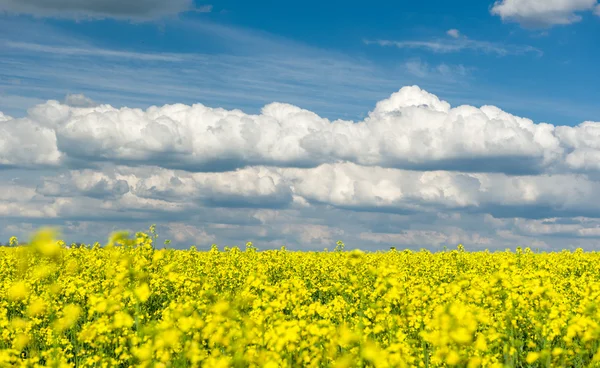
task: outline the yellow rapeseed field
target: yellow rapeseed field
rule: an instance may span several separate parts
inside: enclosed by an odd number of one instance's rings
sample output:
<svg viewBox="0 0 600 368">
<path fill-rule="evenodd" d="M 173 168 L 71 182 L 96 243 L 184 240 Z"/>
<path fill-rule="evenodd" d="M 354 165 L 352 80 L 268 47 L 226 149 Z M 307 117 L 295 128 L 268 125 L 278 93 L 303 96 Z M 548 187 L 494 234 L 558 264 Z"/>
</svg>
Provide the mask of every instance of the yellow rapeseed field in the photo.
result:
<svg viewBox="0 0 600 368">
<path fill-rule="evenodd" d="M 326 252 L 257 251 L 250 242 L 243 251 L 235 247 L 223 250 L 154 250 L 152 233 L 137 233 L 133 240 L 121 232 L 112 236 L 107 245 L 68 249 L 50 229 L 38 232 L 26 246 L 0 247 L 0 366 L 118 367 L 300 367 L 434 367 L 441 366 L 486 367 L 563 366 L 586 367 L 600 364 L 600 255 L 579 250 L 536 254 L 529 249 L 498 252 L 467 252 L 462 248 L 437 253 L 392 250 L 374 253 L 338 250 Z"/>
</svg>

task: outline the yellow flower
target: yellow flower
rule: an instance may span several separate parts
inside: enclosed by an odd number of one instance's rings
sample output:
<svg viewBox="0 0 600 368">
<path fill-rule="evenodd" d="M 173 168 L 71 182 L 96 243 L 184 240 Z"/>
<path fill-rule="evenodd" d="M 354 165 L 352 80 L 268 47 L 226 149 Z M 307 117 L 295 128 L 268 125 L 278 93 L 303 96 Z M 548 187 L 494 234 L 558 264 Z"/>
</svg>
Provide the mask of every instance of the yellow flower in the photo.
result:
<svg viewBox="0 0 600 368">
<path fill-rule="evenodd" d="M 143 303 L 147 301 L 149 298 L 151 294 L 151 292 L 147 283 L 143 283 L 133 291 L 138 300 Z"/>
<path fill-rule="evenodd" d="M 451 332 L 450 335 L 451 337 L 456 343 L 461 344 L 468 344 L 472 341 L 472 337 L 469 331 L 465 328 L 459 328 L 456 330 Z"/>
<path fill-rule="evenodd" d="M 469 359 L 469 364 L 468 362 L 467 368 L 476 368 L 481 366 L 482 362 L 482 358 L 478 357 L 473 357 Z"/>
<path fill-rule="evenodd" d="M 43 299 L 37 298 L 30 300 L 30 302 L 27 311 L 27 315 L 33 317 L 42 315 L 45 312 L 46 308 L 46 303 Z"/>
<path fill-rule="evenodd" d="M 526 358 L 526 362 L 529 364 L 533 363 L 539 359 L 540 355 L 540 353 L 536 352 L 529 352 Z"/>
<path fill-rule="evenodd" d="M 62 317 L 55 321 L 54 326 L 55 329 L 61 332 L 69 329 L 73 327 L 78 320 L 80 315 L 82 311 L 80 306 L 72 304 L 67 304 L 64 308 L 62 312 Z"/>
<path fill-rule="evenodd" d="M 59 244 L 50 233 L 35 236 L 32 247 L 0 248 L 0 339 L 7 349 L 0 349 L 0 367 L 26 365 L 101 367 L 124 366 L 165 367 L 175 363 L 193 367 L 270 366 L 349 367 L 363 364 L 375 367 L 426 367 L 425 353 L 429 353 L 429 366 L 502 367 L 506 355 L 517 365 L 534 365 L 547 358 L 553 365 L 594 366 L 600 361 L 600 353 L 594 343 L 600 335 L 599 310 L 600 281 L 593 276 L 600 273 L 600 252 L 471 252 L 461 249 L 443 252 L 419 251 L 367 252 L 296 252 L 275 250 L 242 252 L 236 246 L 222 251 L 174 250 L 155 251 L 151 246 L 156 234 L 136 233 L 136 239 L 113 236 L 113 243 L 126 245 L 104 249 L 97 242 L 93 247 L 53 252 L 31 251 L 41 244 Z M 542 340 L 560 342 L 547 350 L 521 355 L 510 339 L 514 336 L 532 336 L 521 343 L 529 351 L 541 347 Z M 151 296 L 157 296 L 156 303 L 149 304 Z"/>
<path fill-rule="evenodd" d="M 456 351 L 450 351 L 446 356 L 445 360 L 447 364 L 452 365 L 456 365 L 460 363 L 461 359 L 459 355 Z"/>
<path fill-rule="evenodd" d="M 355 363 L 353 358 L 352 355 L 346 355 L 336 360 L 333 365 L 334 368 L 348 368 L 353 367 Z"/>
<path fill-rule="evenodd" d="M 479 335 L 477 339 L 476 338 L 475 347 L 476 349 L 483 352 L 487 351 L 488 347 L 487 344 L 486 339 L 483 335 Z"/>
<path fill-rule="evenodd" d="M 129 327 L 133 325 L 134 321 L 132 317 L 127 313 L 122 311 L 118 311 L 120 312 L 115 313 L 114 317 L 113 326 L 116 328 Z"/>
<path fill-rule="evenodd" d="M 171 347 L 175 346 L 179 341 L 181 333 L 177 330 L 173 328 L 171 328 L 161 333 L 163 334 L 159 335 L 159 337 L 162 341 L 160 345 L 162 346 Z"/>
<path fill-rule="evenodd" d="M 27 328 L 28 324 L 28 323 L 25 319 L 19 318 L 15 318 L 10 321 L 10 325 L 13 327 L 11 328 L 24 330 Z"/>
<path fill-rule="evenodd" d="M 20 333 L 14 338 L 13 343 L 13 348 L 19 350 L 21 350 L 25 348 L 29 343 L 31 339 L 30 338 L 26 333 Z"/>
<path fill-rule="evenodd" d="M 25 281 L 18 281 L 11 286 L 8 291 L 8 297 L 10 300 L 17 301 L 21 301 L 27 298 L 29 294 L 30 290 L 28 285 L 27 285 Z"/>
<path fill-rule="evenodd" d="M 141 361 L 143 362 L 148 361 L 153 358 L 152 357 L 152 350 L 150 346 L 148 345 L 144 345 L 140 347 L 135 347 L 132 349 L 133 355 Z"/>
<path fill-rule="evenodd" d="M 34 250 L 47 257 L 53 257 L 59 254 L 61 250 L 60 246 L 57 242 L 56 238 L 59 234 L 57 230 L 52 228 L 44 228 L 39 231 L 35 233 L 30 243 L 30 244 Z"/>
<path fill-rule="evenodd" d="M 226 313 L 229 309 L 230 307 L 228 302 L 223 300 L 221 300 L 214 304 L 212 310 L 213 308 L 214 313 L 218 314 L 222 314 Z"/>
<path fill-rule="evenodd" d="M 129 232 L 125 231 L 118 231 L 111 234 L 109 241 L 106 248 L 110 248 L 119 245 L 125 245 L 129 243 L 131 241 L 127 238 L 129 237 Z"/>
</svg>

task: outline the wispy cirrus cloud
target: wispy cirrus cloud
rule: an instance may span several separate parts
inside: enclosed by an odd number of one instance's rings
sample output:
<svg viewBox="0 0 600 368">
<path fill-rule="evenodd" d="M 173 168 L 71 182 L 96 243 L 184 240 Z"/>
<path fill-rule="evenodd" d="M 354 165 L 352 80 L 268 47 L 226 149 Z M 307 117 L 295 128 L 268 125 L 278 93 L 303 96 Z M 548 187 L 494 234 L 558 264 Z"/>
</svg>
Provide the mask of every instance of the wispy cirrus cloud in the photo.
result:
<svg viewBox="0 0 600 368">
<path fill-rule="evenodd" d="M 402 49 L 419 49 L 429 51 L 436 53 L 452 53 L 466 51 L 474 51 L 501 56 L 512 55 L 520 55 L 530 53 L 536 54 L 539 56 L 543 55 L 542 51 L 534 47 L 527 45 L 517 45 L 498 43 L 471 39 L 463 35 L 456 29 L 452 29 L 447 32 L 449 38 L 440 38 L 429 40 L 404 40 L 400 41 L 394 40 L 362 40 L 367 45 L 377 45 L 385 47 L 396 47 Z"/>
<path fill-rule="evenodd" d="M 205 52 L 168 52 L 142 51 L 101 47 L 84 38 L 64 34 L 48 25 L 23 19 L 12 19 L 7 23 L 0 23 L 0 47 L 4 51 L 0 63 L 0 110 L 14 116 L 22 116 L 27 108 L 38 102 L 50 99 L 61 100 L 65 95 L 82 93 L 98 102 L 145 108 L 152 105 L 179 102 L 192 104 L 200 101 L 230 108 L 243 108 L 247 111 L 258 112 L 263 105 L 275 100 L 291 103 L 331 116 L 355 119 L 377 101 L 397 89 L 398 85 L 418 83 L 438 92 L 452 93 L 452 81 L 431 79 L 425 80 L 403 68 L 385 69 L 368 60 L 309 46 L 269 34 L 206 22 L 177 21 L 170 23 L 170 28 L 194 33 L 204 38 L 218 40 L 218 49 Z M 24 29 L 24 33 L 10 39 L 2 37 L 3 32 L 15 28 Z"/>
<path fill-rule="evenodd" d="M 404 63 L 404 66 L 408 72 L 420 78 L 426 79 L 447 80 L 461 82 L 469 77 L 470 69 L 461 64 L 457 65 L 450 65 L 445 63 L 441 63 L 437 65 L 433 65 L 419 59 L 413 59 L 415 60 L 410 60 Z"/>
<path fill-rule="evenodd" d="M 185 60 L 183 55 L 163 53 L 147 53 L 123 51 L 114 50 L 91 47 L 75 47 L 55 45 L 48 45 L 24 42 L 19 42 L 5 41 L 0 44 L 6 48 L 18 50 L 55 55 L 70 56 L 95 56 L 108 58 L 127 59 L 133 59 L 149 61 L 153 61 L 176 62 Z"/>
</svg>

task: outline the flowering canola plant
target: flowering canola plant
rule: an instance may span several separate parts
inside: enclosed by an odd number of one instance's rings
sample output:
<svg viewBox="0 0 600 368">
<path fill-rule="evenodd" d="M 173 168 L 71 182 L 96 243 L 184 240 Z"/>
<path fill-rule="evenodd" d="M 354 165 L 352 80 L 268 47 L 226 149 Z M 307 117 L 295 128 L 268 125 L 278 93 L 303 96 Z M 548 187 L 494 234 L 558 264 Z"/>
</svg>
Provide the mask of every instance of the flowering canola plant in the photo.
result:
<svg viewBox="0 0 600 368">
<path fill-rule="evenodd" d="M 250 242 L 244 251 L 234 247 L 221 251 L 214 246 L 210 251 L 154 249 L 155 237 L 140 232 L 132 239 L 124 233 L 115 233 L 105 246 L 68 248 L 48 228 L 37 233 L 27 245 L 0 248 L 0 366 L 99 367 L 460 367 L 587 367 L 600 365 L 600 255 L 579 250 L 536 254 L 529 249 L 499 252 L 466 252 L 462 246 L 456 250 L 433 253 L 426 251 L 395 251 L 369 253 L 343 250 L 343 246 L 332 252 L 293 252 L 285 250 L 258 251 Z"/>
</svg>

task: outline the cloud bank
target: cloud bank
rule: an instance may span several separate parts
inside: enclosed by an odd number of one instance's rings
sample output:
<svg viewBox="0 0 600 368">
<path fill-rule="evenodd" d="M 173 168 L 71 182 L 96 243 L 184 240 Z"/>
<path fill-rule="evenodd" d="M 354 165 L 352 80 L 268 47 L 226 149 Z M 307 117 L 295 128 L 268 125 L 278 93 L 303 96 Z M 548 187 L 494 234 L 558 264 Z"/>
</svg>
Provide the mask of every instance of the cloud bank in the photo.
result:
<svg viewBox="0 0 600 368">
<path fill-rule="evenodd" d="M 360 165 L 415 170 L 438 170 L 516 174 L 596 172 L 600 170 L 600 122 L 584 122 L 576 126 L 555 126 L 512 115 L 494 106 L 477 107 L 465 105 L 455 107 L 416 86 L 403 88 L 377 104 L 363 121 L 328 120 L 312 112 L 289 104 L 273 103 L 266 105 L 258 115 L 247 114 L 242 111 L 208 107 L 200 104 L 188 105 L 181 104 L 150 107 L 146 110 L 97 105 L 83 96 L 69 96 L 66 103 L 51 101 L 31 108 L 25 118 L 13 119 L 3 115 L 0 119 L 0 164 L 13 167 L 32 167 L 36 166 L 69 167 L 91 166 L 105 162 L 133 166 L 148 165 L 197 172 L 217 172 L 257 165 L 284 167 L 316 167 L 325 163 L 352 162 Z"/>
<path fill-rule="evenodd" d="M 13 118 L 0 113 L 0 232 L 5 236 L 22 234 L 41 224 L 59 224 L 76 240 L 114 229 L 159 223 L 163 232 L 183 246 L 187 242 L 239 244 L 250 239 L 268 247 L 288 246 L 304 249 L 332 248 L 337 239 L 355 239 L 358 247 L 376 249 L 391 245 L 433 249 L 462 243 L 477 249 L 516 246 L 515 242 L 548 249 L 571 247 L 593 247 L 600 238 L 600 206 L 595 198 L 600 191 L 600 122 L 584 122 L 574 126 L 555 126 L 512 115 L 494 106 L 454 106 L 416 86 L 406 87 L 378 102 L 363 121 L 328 120 L 299 107 L 281 103 L 267 104 L 258 115 L 197 104 L 154 106 L 145 110 L 99 104 L 82 95 L 68 95 L 64 102 L 50 101 L 30 108 L 25 118 Z"/>
</svg>

